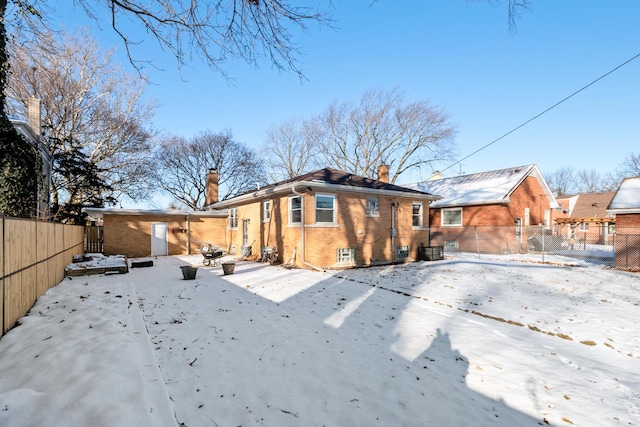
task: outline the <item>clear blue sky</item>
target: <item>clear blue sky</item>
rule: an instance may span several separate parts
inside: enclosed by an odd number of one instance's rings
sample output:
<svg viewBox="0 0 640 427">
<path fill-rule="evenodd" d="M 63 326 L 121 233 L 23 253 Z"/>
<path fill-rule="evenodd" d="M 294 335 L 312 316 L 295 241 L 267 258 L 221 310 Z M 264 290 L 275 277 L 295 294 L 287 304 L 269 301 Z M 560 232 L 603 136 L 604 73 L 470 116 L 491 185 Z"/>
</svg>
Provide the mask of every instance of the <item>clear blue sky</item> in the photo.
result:
<svg viewBox="0 0 640 427">
<path fill-rule="evenodd" d="M 640 53 L 640 2 L 636 0 L 581 1 L 577 0 L 534 0 L 531 9 L 520 17 L 517 34 L 509 33 L 506 0 L 497 6 L 482 0 L 443 0 L 407 1 L 333 0 L 335 30 L 311 25 L 311 33 L 296 39 L 304 55 L 299 64 L 308 80 L 301 82 L 294 73 L 280 73 L 265 60 L 256 68 L 238 60 L 229 60 L 224 69 L 236 80 L 231 84 L 199 62 L 182 71 L 182 81 L 174 58 L 146 44 L 143 59 L 151 59 L 166 71 L 147 70 L 154 84 L 147 93 L 161 102 L 153 125 L 162 131 L 188 137 L 205 130 L 231 129 L 236 139 L 259 150 L 266 128 L 292 117 L 306 118 L 319 113 L 333 102 L 358 99 L 367 89 L 402 89 L 408 101 L 426 100 L 445 109 L 458 129 L 456 144 L 460 159 L 505 134 L 612 69 Z M 640 153 L 640 57 L 520 129 L 443 173 L 447 176 L 535 163 L 546 174 L 566 166 L 610 172 L 632 152 Z M 106 47 L 117 45 L 118 39 L 105 28 L 96 38 Z M 89 20 L 78 11 L 60 18 L 70 27 Z M 427 178 L 432 171 L 403 178 L 402 183 Z"/>
</svg>

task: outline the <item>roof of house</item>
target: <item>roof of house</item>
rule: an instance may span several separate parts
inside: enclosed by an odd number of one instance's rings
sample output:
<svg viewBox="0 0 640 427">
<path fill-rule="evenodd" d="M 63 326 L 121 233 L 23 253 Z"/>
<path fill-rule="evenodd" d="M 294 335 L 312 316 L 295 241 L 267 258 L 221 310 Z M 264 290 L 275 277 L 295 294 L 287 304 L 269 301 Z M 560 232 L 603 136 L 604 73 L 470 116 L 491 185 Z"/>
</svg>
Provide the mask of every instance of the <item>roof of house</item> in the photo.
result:
<svg viewBox="0 0 640 427">
<path fill-rule="evenodd" d="M 636 213 L 640 213 L 640 176 L 636 177 L 632 177 L 623 179 L 614 196 L 606 210 L 609 213 L 615 214 Z"/>
<path fill-rule="evenodd" d="M 216 209 L 232 206 L 259 198 L 264 198 L 276 194 L 318 190 L 319 191 L 346 191 L 377 194 L 384 194 L 401 197 L 413 197 L 430 200 L 438 200 L 439 196 L 417 189 L 409 188 L 376 180 L 330 168 L 324 168 L 289 179 L 274 183 L 220 202 L 215 203 L 209 206 Z"/>
<path fill-rule="evenodd" d="M 510 196 L 529 175 L 538 179 L 545 193 L 551 202 L 551 207 L 559 206 L 536 165 L 521 166 L 447 178 L 435 179 L 407 185 L 407 187 L 442 196 L 443 198 L 431 204 L 431 208 L 444 207 L 452 207 L 503 203 L 508 203 Z"/>
<path fill-rule="evenodd" d="M 46 146 L 42 141 L 41 137 L 37 134 L 34 131 L 27 122 L 20 120 L 11 119 L 10 121 L 18 133 L 30 144 L 38 149 L 42 156 L 44 161 L 45 159 L 48 163 L 52 161 L 52 155 L 49 150 Z"/>
<path fill-rule="evenodd" d="M 575 202 L 570 205 L 570 209 L 568 213 L 568 218 L 580 218 L 584 219 L 591 218 L 603 218 L 607 216 L 606 210 L 615 193 L 613 190 L 608 192 L 594 193 L 586 193 L 574 195 L 558 197 L 558 200 L 569 199 L 575 198 Z"/>
<path fill-rule="evenodd" d="M 163 210 L 151 209 L 134 209 L 112 208 L 97 208 L 89 207 L 83 209 L 92 219 L 102 219 L 106 215 L 142 216 L 178 216 L 182 217 L 189 216 L 226 217 L 228 215 L 227 211 L 186 211 L 170 209 Z"/>
</svg>

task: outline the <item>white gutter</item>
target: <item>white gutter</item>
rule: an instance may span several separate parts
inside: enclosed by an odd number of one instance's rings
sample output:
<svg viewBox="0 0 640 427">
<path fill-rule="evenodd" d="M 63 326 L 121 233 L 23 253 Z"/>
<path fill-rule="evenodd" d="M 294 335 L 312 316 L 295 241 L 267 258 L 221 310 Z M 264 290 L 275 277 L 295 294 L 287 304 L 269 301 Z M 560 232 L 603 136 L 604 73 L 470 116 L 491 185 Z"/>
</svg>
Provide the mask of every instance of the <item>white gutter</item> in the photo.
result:
<svg viewBox="0 0 640 427">
<path fill-rule="evenodd" d="M 506 204 L 510 203 L 510 198 L 501 198 L 503 199 L 487 200 L 478 200 L 467 202 L 458 203 L 454 200 L 455 201 L 446 201 L 446 203 L 438 203 L 438 202 L 431 204 L 430 208 L 443 208 L 454 207 L 475 206 L 481 204 Z"/>
<path fill-rule="evenodd" d="M 115 215 L 123 215 L 136 216 L 153 215 L 176 216 L 183 216 L 187 214 L 194 216 L 213 217 L 219 217 L 223 218 L 228 216 L 228 211 L 190 211 L 168 210 L 131 209 L 117 208 L 84 208 L 84 211 L 88 214 L 94 217 L 102 218 L 104 214 Z"/>
<path fill-rule="evenodd" d="M 605 211 L 606 213 L 615 215 L 616 214 L 636 214 L 640 213 L 640 209 L 636 208 L 616 208 L 612 209 L 606 209 Z"/>
</svg>

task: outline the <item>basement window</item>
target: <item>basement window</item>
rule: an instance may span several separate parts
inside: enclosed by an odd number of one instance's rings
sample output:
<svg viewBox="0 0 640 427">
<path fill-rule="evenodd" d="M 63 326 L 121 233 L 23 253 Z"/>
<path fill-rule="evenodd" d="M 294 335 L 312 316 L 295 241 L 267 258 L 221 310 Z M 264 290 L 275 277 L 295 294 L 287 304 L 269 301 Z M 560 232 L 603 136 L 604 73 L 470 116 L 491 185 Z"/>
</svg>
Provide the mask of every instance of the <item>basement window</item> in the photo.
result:
<svg viewBox="0 0 640 427">
<path fill-rule="evenodd" d="M 396 246 L 396 259 L 405 259 L 409 258 L 410 249 L 410 245 L 404 245 L 400 246 Z"/>
<path fill-rule="evenodd" d="M 459 246 L 457 241 L 445 241 L 444 244 L 444 251 L 450 251 L 455 252 L 459 251 Z"/>
<path fill-rule="evenodd" d="M 337 263 L 351 263 L 355 262 L 355 248 L 338 248 L 337 251 L 337 257 L 336 259 Z"/>
</svg>

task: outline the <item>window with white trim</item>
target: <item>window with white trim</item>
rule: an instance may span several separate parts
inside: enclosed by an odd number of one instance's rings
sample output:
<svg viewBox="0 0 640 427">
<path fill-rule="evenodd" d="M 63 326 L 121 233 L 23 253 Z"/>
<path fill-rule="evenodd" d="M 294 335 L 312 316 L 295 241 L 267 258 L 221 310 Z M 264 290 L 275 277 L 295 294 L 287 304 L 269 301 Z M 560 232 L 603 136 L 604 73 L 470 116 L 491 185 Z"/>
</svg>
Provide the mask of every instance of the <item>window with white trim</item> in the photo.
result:
<svg viewBox="0 0 640 427">
<path fill-rule="evenodd" d="M 530 226 L 530 208 L 525 208 L 524 211 L 524 226 Z"/>
<path fill-rule="evenodd" d="M 271 216 L 271 205 L 272 201 L 270 200 L 265 200 L 262 205 L 263 209 L 262 208 L 263 212 L 262 216 L 263 222 L 267 222 L 270 220 Z"/>
<path fill-rule="evenodd" d="M 233 229 L 238 227 L 238 209 L 236 208 L 232 208 L 230 209 L 229 210 L 229 228 Z"/>
<path fill-rule="evenodd" d="M 366 216 L 371 217 L 378 217 L 380 216 L 379 211 L 379 201 L 377 197 L 368 197 L 366 200 Z"/>
<path fill-rule="evenodd" d="M 441 226 L 462 226 L 462 208 L 442 208 L 441 211 Z"/>
<path fill-rule="evenodd" d="M 316 194 L 315 199 L 315 223 L 328 223 L 335 224 L 336 222 L 335 215 L 336 211 L 335 207 L 336 203 L 336 196 L 334 195 Z"/>
<path fill-rule="evenodd" d="M 355 248 L 338 248 L 337 251 L 337 257 L 336 259 L 337 263 L 351 263 L 355 261 Z"/>
<path fill-rule="evenodd" d="M 423 227 L 423 204 L 419 202 L 413 202 L 412 205 L 412 226 L 415 227 Z"/>
<path fill-rule="evenodd" d="M 289 198 L 289 224 L 300 224 L 302 220 L 302 200 L 301 196 L 293 196 Z"/>
</svg>

